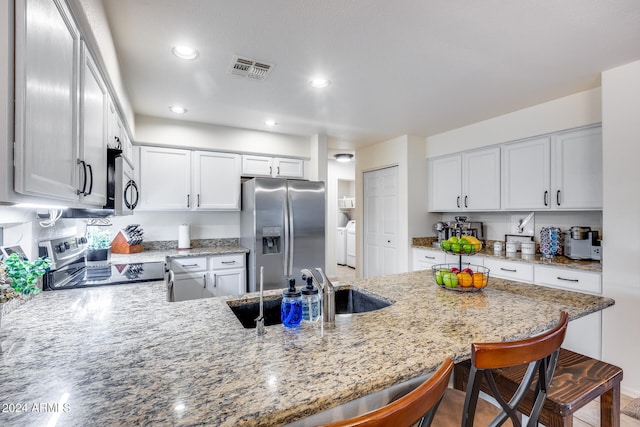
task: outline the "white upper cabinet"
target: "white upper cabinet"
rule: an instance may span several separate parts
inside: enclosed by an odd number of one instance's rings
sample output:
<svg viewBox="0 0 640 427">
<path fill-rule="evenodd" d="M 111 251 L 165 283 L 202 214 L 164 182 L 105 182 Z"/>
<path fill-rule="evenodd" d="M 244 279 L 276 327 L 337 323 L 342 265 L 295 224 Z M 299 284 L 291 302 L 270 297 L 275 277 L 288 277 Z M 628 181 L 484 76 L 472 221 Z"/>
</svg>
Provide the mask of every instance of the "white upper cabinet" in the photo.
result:
<svg viewBox="0 0 640 427">
<path fill-rule="evenodd" d="M 193 202 L 191 198 L 191 172 L 191 151 L 179 149 L 144 146 L 140 148 L 140 202 L 138 210 L 187 210 L 191 208 Z"/>
<path fill-rule="evenodd" d="M 56 0 L 25 0 L 16 2 L 15 50 L 15 124 L 15 179 L 14 190 L 19 193 L 55 199 L 73 203 L 79 200 L 77 192 L 78 158 L 78 132 L 77 119 L 79 76 L 79 33 L 64 2 Z"/>
<path fill-rule="evenodd" d="M 461 204 L 463 209 L 477 211 L 500 210 L 500 149 L 496 147 L 486 149 L 469 151 L 462 153 L 462 183 Z"/>
<path fill-rule="evenodd" d="M 559 210 L 602 209 L 602 137 L 601 126 L 594 126 L 518 142 L 502 145 L 502 163 L 503 209 L 508 210 Z"/>
<path fill-rule="evenodd" d="M 552 199 L 552 205 L 557 209 L 602 209 L 603 204 L 602 161 L 602 128 L 599 126 L 594 128 L 580 129 L 555 135 L 553 141 L 551 180 L 553 184 Z"/>
<path fill-rule="evenodd" d="M 200 151 L 194 151 L 192 161 L 193 170 L 192 179 L 192 187 L 196 199 L 193 208 L 197 210 L 240 210 L 240 184 L 241 156 L 237 154 Z"/>
<path fill-rule="evenodd" d="M 429 177 L 430 177 L 429 194 L 429 207 L 431 211 L 453 211 L 460 210 L 462 206 L 461 202 L 462 168 L 461 154 L 454 155 L 436 158 L 430 160 Z"/>
<path fill-rule="evenodd" d="M 500 149 L 496 147 L 475 150 L 437 158 L 430 160 L 429 210 L 434 211 L 484 211 L 500 209 Z"/>
<path fill-rule="evenodd" d="M 285 158 L 251 155 L 242 155 L 242 176 L 261 177 L 301 178 L 304 178 L 304 161 L 300 159 Z"/>
<path fill-rule="evenodd" d="M 81 69 L 80 124 L 80 147 L 79 161 L 81 166 L 78 185 L 81 202 L 94 205 L 100 207 L 106 204 L 107 177 L 106 139 L 107 133 L 107 90 L 100 74 L 89 52 L 83 43 Z"/>
<path fill-rule="evenodd" d="M 147 146 L 142 146 L 140 150 L 140 210 L 240 210 L 240 183 L 241 160 L 239 154 L 187 150 Z"/>
<path fill-rule="evenodd" d="M 550 136 L 502 145 L 502 205 L 504 210 L 534 209 L 541 210 L 550 209 L 551 205 L 550 182 Z"/>
</svg>

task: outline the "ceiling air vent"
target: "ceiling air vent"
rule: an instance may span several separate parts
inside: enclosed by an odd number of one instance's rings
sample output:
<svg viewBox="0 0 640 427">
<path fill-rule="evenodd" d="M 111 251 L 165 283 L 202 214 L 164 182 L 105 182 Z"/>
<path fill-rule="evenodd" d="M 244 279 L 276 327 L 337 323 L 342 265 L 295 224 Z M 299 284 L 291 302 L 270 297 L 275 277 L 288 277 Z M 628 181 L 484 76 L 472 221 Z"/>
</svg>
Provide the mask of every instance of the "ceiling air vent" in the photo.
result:
<svg viewBox="0 0 640 427">
<path fill-rule="evenodd" d="M 274 65 L 264 62 L 260 62 L 244 57 L 234 56 L 228 71 L 232 74 L 257 80 L 265 80 L 269 74 Z"/>
</svg>

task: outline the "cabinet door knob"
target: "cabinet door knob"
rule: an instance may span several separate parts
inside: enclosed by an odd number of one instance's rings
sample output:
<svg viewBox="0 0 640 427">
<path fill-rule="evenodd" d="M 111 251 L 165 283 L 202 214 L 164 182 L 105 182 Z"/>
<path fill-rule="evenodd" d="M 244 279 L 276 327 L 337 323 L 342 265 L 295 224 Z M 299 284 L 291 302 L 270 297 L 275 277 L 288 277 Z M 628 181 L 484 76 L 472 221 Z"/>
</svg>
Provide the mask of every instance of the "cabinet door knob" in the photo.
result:
<svg viewBox="0 0 640 427">
<path fill-rule="evenodd" d="M 458 196 L 456 202 L 457 207 L 459 208 L 461 207 L 460 204 L 460 196 Z"/>
<path fill-rule="evenodd" d="M 191 195 L 187 194 L 187 206 L 189 209 L 190 205 L 190 196 Z"/>
<path fill-rule="evenodd" d="M 557 204 L 559 207 L 561 203 L 560 202 L 560 196 L 561 190 L 557 190 L 556 199 Z"/>
<path fill-rule="evenodd" d="M 467 208 L 468 206 L 468 197 L 469 196 L 465 195 L 464 200 L 464 207 Z"/>
<path fill-rule="evenodd" d="M 548 206 L 548 191 L 545 191 L 544 194 L 544 206 Z"/>
</svg>

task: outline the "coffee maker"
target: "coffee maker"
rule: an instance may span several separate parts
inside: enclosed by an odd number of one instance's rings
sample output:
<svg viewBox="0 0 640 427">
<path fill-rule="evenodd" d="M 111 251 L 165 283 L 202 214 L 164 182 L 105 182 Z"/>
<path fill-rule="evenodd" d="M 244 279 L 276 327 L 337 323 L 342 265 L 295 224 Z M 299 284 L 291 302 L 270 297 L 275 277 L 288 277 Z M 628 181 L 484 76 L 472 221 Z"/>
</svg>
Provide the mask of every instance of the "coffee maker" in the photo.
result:
<svg viewBox="0 0 640 427">
<path fill-rule="evenodd" d="M 569 230 L 564 232 L 564 255 L 570 259 L 579 260 L 601 260 L 601 245 L 598 239 L 598 232 L 590 230 L 590 227 L 574 226 Z"/>
<path fill-rule="evenodd" d="M 447 237 L 456 236 L 460 236 L 465 235 L 472 236 L 483 242 L 484 242 L 485 238 L 484 231 L 484 226 L 482 222 L 476 221 L 467 221 L 467 216 L 456 216 L 454 221 L 449 223 L 448 228 L 449 232 Z"/>
</svg>

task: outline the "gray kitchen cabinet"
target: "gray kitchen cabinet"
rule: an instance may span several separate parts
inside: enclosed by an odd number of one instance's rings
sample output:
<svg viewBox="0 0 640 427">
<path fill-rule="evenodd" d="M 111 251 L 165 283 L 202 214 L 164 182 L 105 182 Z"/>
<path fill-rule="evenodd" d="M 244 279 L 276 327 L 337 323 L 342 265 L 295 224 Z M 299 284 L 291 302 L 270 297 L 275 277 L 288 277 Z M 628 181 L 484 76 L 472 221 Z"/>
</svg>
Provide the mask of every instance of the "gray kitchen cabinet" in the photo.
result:
<svg viewBox="0 0 640 427">
<path fill-rule="evenodd" d="M 18 193 L 56 199 L 72 204 L 77 202 L 78 152 L 77 117 L 79 82 L 80 34 L 64 1 L 58 0 L 24 0 L 15 3 L 15 149 L 14 159 L 15 169 L 14 189 Z"/>
<path fill-rule="evenodd" d="M 140 150 L 140 177 L 141 193 L 139 210 L 240 210 L 240 158 L 238 154 L 143 146 Z"/>
<path fill-rule="evenodd" d="M 449 212 L 462 211 L 487 211 L 500 209 L 500 147 L 491 147 L 477 150 L 472 150 L 432 159 L 430 161 L 429 210 Z"/>
<path fill-rule="evenodd" d="M 502 205 L 504 210 L 559 210 L 602 209 L 602 135 L 601 126 L 594 126 L 506 144 L 502 146 Z"/>
<path fill-rule="evenodd" d="M 304 161 L 301 159 L 273 157 L 253 155 L 242 155 L 242 176 L 259 177 L 299 178 L 304 178 Z"/>
</svg>

